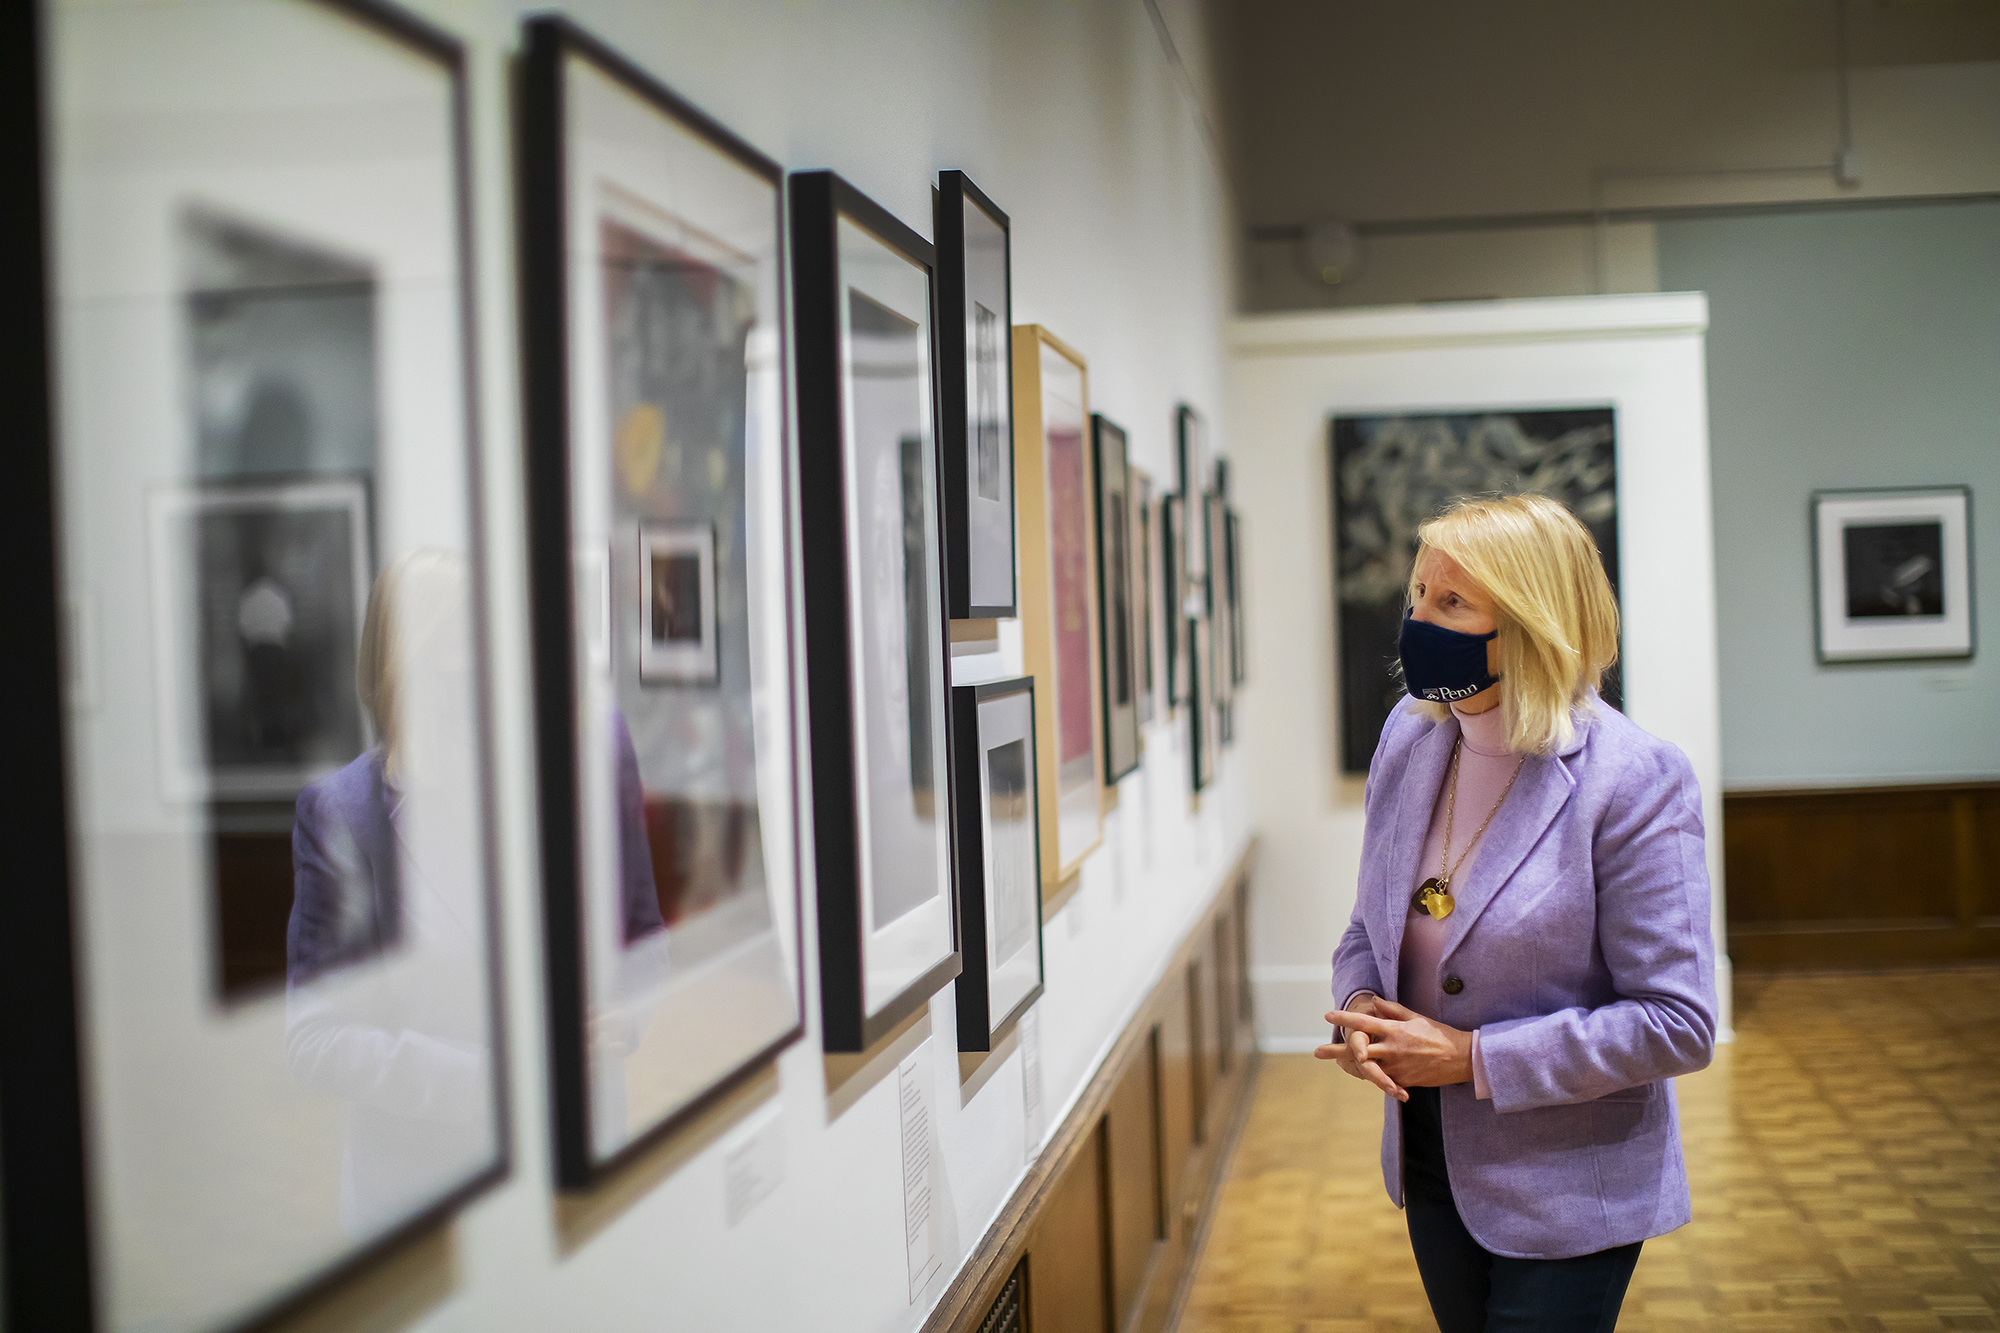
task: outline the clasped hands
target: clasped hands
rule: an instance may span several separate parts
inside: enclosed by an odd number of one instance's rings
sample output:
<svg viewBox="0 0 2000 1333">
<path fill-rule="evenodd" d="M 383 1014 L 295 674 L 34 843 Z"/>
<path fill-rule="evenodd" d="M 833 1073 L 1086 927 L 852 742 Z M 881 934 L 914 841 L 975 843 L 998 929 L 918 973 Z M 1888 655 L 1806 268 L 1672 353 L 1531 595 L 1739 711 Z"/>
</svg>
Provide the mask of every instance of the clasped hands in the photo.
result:
<svg viewBox="0 0 2000 1333">
<path fill-rule="evenodd" d="M 1345 1039 L 1315 1048 L 1315 1058 L 1334 1061 L 1350 1075 L 1371 1082 L 1400 1102 L 1408 1102 L 1408 1087 L 1441 1086 L 1472 1080 L 1472 1034 L 1437 1022 L 1382 997 L 1366 994 L 1354 998 L 1354 1008 L 1328 1012 L 1326 1021 L 1345 1029 Z"/>
</svg>

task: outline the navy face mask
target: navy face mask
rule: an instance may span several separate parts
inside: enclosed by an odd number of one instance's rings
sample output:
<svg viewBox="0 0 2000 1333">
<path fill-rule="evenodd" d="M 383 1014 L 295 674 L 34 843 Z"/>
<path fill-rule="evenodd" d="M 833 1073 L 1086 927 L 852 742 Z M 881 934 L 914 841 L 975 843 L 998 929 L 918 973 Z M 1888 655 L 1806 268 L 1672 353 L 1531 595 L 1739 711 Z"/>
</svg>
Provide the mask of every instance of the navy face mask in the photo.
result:
<svg viewBox="0 0 2000 1333">
<path fill-rule="evenodd" d="M 1496 683 L 1499 678 L 1488 673 L 1486 644 L 1498 636 L 1496 631 L 1483 635 L 1468 634 L 1414 619 L 1407 612 L 1401 626 L 1399 648 L 1407 690 L 1415 697 L 1431 702 L 1448 703 L 1465 699 Z"/>
</svg>

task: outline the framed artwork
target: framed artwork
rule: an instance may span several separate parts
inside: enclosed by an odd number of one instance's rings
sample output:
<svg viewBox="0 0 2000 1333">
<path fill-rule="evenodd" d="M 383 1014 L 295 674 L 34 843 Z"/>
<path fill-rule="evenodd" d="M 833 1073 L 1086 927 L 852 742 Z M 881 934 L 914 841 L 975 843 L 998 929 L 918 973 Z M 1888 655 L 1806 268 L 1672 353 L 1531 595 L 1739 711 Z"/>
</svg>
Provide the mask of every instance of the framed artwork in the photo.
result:
<svg viewBox="0 0 2000 1333">
<path fill-rule="evenodd" d="M 1184 497 L 1177 493 L 1162 495 L 1158 504 L 1161 541 L 1162 638 L 1164 649 L 1168 715 L 1192 701 L 1191 644 L 1188 627 L 1187 512 Z"/>
<path fill-rule="evenodd" d="M 1818 660 L 1824 662 L 1971 657 L 1974 653 L 1970 489 L 1964 485 L 1902 490 L 1819 490 L 1811 495 Z"/>
<path fill-rule="evenodd" d="M 1134 582 L 1134 530 L 1127 432 L 1100 414 L 1092 414 L 1097 539 L 1098 601 L 1100 624 L 1102 691 L 1101 713 L 1104 721 L 1105 785 L 1112 786 L 1138 766 L 1140 745 L 1139 630 Z"/>
<path fill-rule="evenodd" d="M 641 521 L 638 526 L 639 630 L 639 678 L 646 685 L 716 684 L 720 675 L 718 637 L 716 563 L 716 527 L 713 520 Z"/>
<path fill-rule="evenodd" d="M 43 476 L 40 530 L 60 536 L 60 569 L 38 587 L 67 611 L 68 673 L 34 772 L 68 771 L 68 800 L 51 833 L 75 853 L 12 885 L 0 930 L 0 972 L 12 1013 L 34 1012 L 37 1047 L 10 1035 L 0 1046 L 7 1146 L 7 1300 L 36 1327 L 212 1333 L 279 1322 L 335 1279 L 442 1219 L 508 1171 L 509 1143 L 487 743 L 464 55 L 456 41 L 385 4 L 282 0 L 246 7 L 42 8 L 48 42 L 49 303 L 22 316 L 49 325 L 57 428 L 19 450 Z M 308 125 L 276 152 L 229 127 Z M 10 398 L 25 430 L 41 405 Z"/>
<path fill-rule="evenodd" d="M 955 618 L 1013 617 L 1016 613 L 1013 438 L 1010 339 L 1011 319 L 1010 220 L 962 171 L 941 171 L 934 196 L 937 255 L 939 389 L 944 495 L 945 566 L 950 615 Z"/>
<path fill-rule="evenodd" d="M 1013 344 L 1016 436 L 1016 490 L 1021 528 L 1022 634 L 1025 667 L 1037 683 L 1040 824 L 1044 918 L 1053 914 L 1073 891 L 1082 860 L 1102 842 L 1102 793 L 1107 770 L 1102 744 L 1096 519 L 1093 491 L 1094 457 L 1085 362 L 1081 356 L 1039 325 L 1015 328 Z"/>
<path fill-rule="evenodd" d="M 1246 637 L 1242 592 L 1242 547 L 1240 519 L 1234 506 L 1226 508 L 1225 518 L 1223 559 L 1224 563 L 1226 598 L 1229 616 L 1230 638 L 1229 662 L 1232 686 L 1241 686 L 1247 679 Z"/>
<path fill-rule="evenodd" d="M 1203 495 L 1203 544 L 1207 547 L 1205 593 L 1210 658 L 1202 664 L 1202 673 L 1207 683 L 1208 704 L 1213 720 L 1213 735 L 1218 746 L 1233 743 L 1234 665 L 1235 635 L 1234 610 L 1227 579 L 1227 502 L 1221 494 L 1212 490 Z"/>
<path fill-rule="evenodd" d="M 1155 603 L 1158 599 L 1156 591 L 1157 512 L 1151 476 L 1142 470 L 1134 468 L 1131 472 L 1133 499 L 1133 587 L 1136 606 L 1140 736 L 1143 753 L 1144 726 L 1155 721 L 1158 682 Z"/>
<path fill-rule="evenodd" d="M 586 1187 L 769 1060 L 803 1032 L 798 926 L 799 844 L 790 538 L 794 509 L 783 413 L 782 174 L 779 167 L 566 19 L 540 16 L 527 22 L 522 111 L 524 346 L 528 409 L 531 568 L 554 1132 L 559 1184 Z"/>
<path fill-rule="evenodd" d="M 1330 451 L 1340 692 L 1339 750 L 1341 772 L 1365 775 L 1389 712 L 1403 695 L 1394 668 L 1418 526 L 1460 496 L 1540 491 L 1562 501 L 1591 530 L 1616 595 L 1618 588 L 1618 533 L 1615 418 L 1611 406 L 1541 410 L 1510 408 L 1444 413 L 1398 413 L 1334 417 L 1330 428 Z M 1623 704 L 1616 668 L 1603 682 L 1602 695 L 1614 708 Z"/>
<path fill-rule="evenodd" d="M 835 174 L 819 170 L 791 177 L 791 228 L 794 271 L 805 583 L 823 1037 L 828 1051 L 865 1050 L 959 974 L 961 962 L 955 917 L 945 621 L 932 330 L 934 252 L 930 244 Z"/>
<path fill-rule="evenodd" d="M 1002 1040 L 1042 992 L 1041 894 L 1034 679 L 1022 678 L 952 688 L 960 915 L 965 965 L 957 980 L 958 1049 L 985 1052 Z"/>
<path fill-rule="evenodd" d="M 1189 656 L 1189 682 L 1193 698 L 1189 705 L 1190 733 L 1190 778 L 1192 791 L 1198 794 L 1214 783 L 1217 754 L 1220 746 L 1220 710 L 1211 674 L 1213 659 L 1212 624 L 1206 617 L 1187 617 L 1186 622 L 1192 649 Z"/>
</svg>

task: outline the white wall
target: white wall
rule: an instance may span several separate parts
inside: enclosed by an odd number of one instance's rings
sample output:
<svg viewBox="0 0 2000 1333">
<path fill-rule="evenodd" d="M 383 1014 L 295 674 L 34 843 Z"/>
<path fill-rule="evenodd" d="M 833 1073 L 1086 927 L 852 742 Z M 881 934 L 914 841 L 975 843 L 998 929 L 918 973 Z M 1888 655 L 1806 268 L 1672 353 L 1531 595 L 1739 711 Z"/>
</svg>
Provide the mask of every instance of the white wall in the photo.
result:
<svg viewBox="0 0 2000 1333">
<path fill-rule="evenodd" d="M 1699 294 L 1583 298 L 1241 318 L 1233 326 L 1229 403 L 1239 446 L 1235 467 L 1253 564 L 1249 652 L 1259 690 L 1241 708 L 1251 787 L 1263 841 L 1251 946 L 1260 1038 L 1271 1049 L 1303 1049 L 1323 1039 L 1332 951 L 1352 911 L 1362 828 L 1362 780 L 1340 775 L 1335 729 L 1338 702 L 1328 455 L 1330 418 L 1356 412 L 1611 404 L 1616 408 L 1625 710 L 1637 723 L 1686 751 L 1702 787 L 1717 940 L 1723 919 L 1716 642 L 1703 347 L 1707 301 Z M 1729 1028 L 1727 959 L 1718 947 L 1720 983 Z"/>
<path fill-rule="evenodd" d="M 1190 798 L 1184 721 L 1152 727 L 1142 767 L 1121 784 L 1102 848 L 1084 863 L 1081 888 L 1046 930 L 1046 994 L 1037 1006 L 1041 1114 L 1029 1119 L 1022 1052 L 1002 1051 L 962 1084 L 951 989 L 871 1068 L 822 1057 L 817 1037 L 817 974 L 807 972 L 808 1034 L 727 1114 L 644 1159 L 587 1199 L 559 1199 L 553 1191 L 526 574 L 510 94 L 522 6 L 502 0 L 414 0 L 421 14 L 468 44 L 485 557 L 489 575 L 493 734 L 514 1164 L 511 1178 L 470 1205 L 439 1241 L 414 1247 L 305 1326 L 441 1330 L 903 1330 L 918 1327 L 1165 965 L 1166 958 L 1246 847 L 1251 823 L 1241 746 L 1222 755 L 1217 783 L 1197 804 Z M 669 4 L 604 1 L 569 6 L 584 26 L 789 169 L 833 168 L 927 237 L 935 171 L 961 167 L 1013 217 L 1014 320 L 1046 325 L 1090 359 L 1092 405 L 1128 427 L 1134 464 L 1168 481 L 1175 406 L 1188 401 L 1207 414 L 1226 453 L 1222 339 L 1228 296 L 1229 206 L 1190 73 L 1207 69 L 1197 0 L 1174 0 L 1155 13 L 1137 0 L 994 5 L 916 0 L 860 5 L 771 0 Z M 905 1259 L 898 1065 L 930 1091 L 940 1268 L 913 1292 Z M 735 1222 L 725 1214 L 725 1155 L 744 1146 L 779 1184 Z M 954 657 L 958 683 L 1020 673 L 1019 626 L 1003 623 L 995 650 Z M 254 11 L 263 0 L 214 0 L 217 14 Z M 100 3 L 90 21 L 115 25 L 132 13 Z M 803 938 L 815 938 L 808 883 Z"/>
</svg>

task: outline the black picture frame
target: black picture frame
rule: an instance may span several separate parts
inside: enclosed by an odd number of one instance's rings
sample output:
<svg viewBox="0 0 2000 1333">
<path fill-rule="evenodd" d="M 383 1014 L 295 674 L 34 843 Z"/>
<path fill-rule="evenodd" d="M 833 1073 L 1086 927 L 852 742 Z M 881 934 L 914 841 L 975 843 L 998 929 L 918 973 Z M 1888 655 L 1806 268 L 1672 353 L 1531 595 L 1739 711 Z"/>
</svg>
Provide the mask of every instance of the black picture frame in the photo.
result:
<svg viewBox="0 0 2000 1333">
<path fill-rule="evenodd" d="M 89 1160 L 84 1083 L 87 971 L 77 965 L 80 859 L 70 849 L 89 836 L 87 818 L 71 804 L 73 705 L 86 685 L 74 657 L 84 636 L 78 619 L 64 616 L 55 487 L 62 441 L 51 402 L 55 310 L 47 206 L 55 132 L 45 108 L 43 5 L 9 7 L 0 24 L 0 159 L 21 187 L 7 192 L 0 209 L 14 242 L 1 260 L 7 286 L 22 298 L 0 303 L 0 328 L 12 354 L 0 361 L 17 440 L 12 484 L 0 501 L 0 544 L 11 574 L 0 582 L 0 601 L 15 636 L 0 661 L 0 681 L 23 712 L 11 735 L 17 765 L 45 779 L 24 785 L 0 810 L 11 892 L 0 894 L 0 1000 L 37 1021 L 0 1024 L 0 1280 L 0 1326 L 88 1331 L 106 1326 L 103 1284 L 110 1268 L 98 1231 L 92 1176 L 105 1162 Z M 481 533 L 480 441 L 467 60 L 460 40 L 386 0 L 300 0 L 300 4 L 383 37 L 438 75 L 445 120 L 445 219 L 456 254 L 448 276 L 458 364 L 451 391 L 462 396 L 468 563 L 464 602 L 470 650 L 468 708 L 479 724 L 470 751 L 478 772 L 472 896 L 483 916 L 484 948 L 472 951 L 484 975 L 476 990 L 490 1041 L 486 1074 L 493 1146 L 490 1157 L 400 1213 L 374 1235 L 293 1271 L 272 1274 L 211 1326 L 220 1331 L 270 1327 L 297 1315 L 337 1286 L 440 1224 L 512 1173 L 511 1118 L 490 741 L 484 726 L 491 700 Z"/>
<path fill-rule="evenodd" d="M 1207 550 L 1204 594 L 1207 612 L 1210 660 L 1203 664 L 1213 719 L 1213 730 L 1217 745 L 1226 746 L 1234 742 L 1234 655 L 1235 647 L 1234 602 L 1228 583 L 1227 558 L 1228 505 L 1221 490 L 1212 490 L 1203 494 L 1203 542 Z M 1224 471 L 1218 463 L 1218 481 L 1224 480 Z"/>
<path fill-rule="evenodd" d="M 1242 545 L 1240 516 L 1234 506 L 1227 506 L 1226 514 L 1224 560 L 1226 595 L 1230 618 L 1230 665 L 1232 685 L 1241 687 L 1248 680 L 1246 631 L 1242 592 Z"/>
<path fill-rule="evenodd" d="M 1967 484 L 1887 488 L 1822 488 L 1809 496 L 1808 533 L 1813 588 L 1815 657 L 1820 666 L 1899 661 L 1968 661 L 1976 657 L 1977 631 L 1976 570 L 1972 492 Z"/>
<path fill-rule="evenodd" d="M 1105 786 L 1112 786 L 1137 768 L 1140 762 L 1139 671 L 1141 650 L 1134 583 L 1132 482 L 1127 432 L 1101 414 L 1091 415 L 1097 546 L 1098 610 L 1101 629 L 1100 669 L 1104 736 Z"/>
<path fill-rule="evenodd" d="M 841 260 L 842 222 L 852 223 L 855 235 L 922 274 L 924 299 L 896 310 L 866 299 L 896 325 L 934 319 L 936 252 L 930 243 L 834 172 L 807 170 L 789 178 L 807 666 L 823 1045 L 830 1052 L 867 1050 L 960 973 L 962 965 L 955 901 L 951 811 L 930 810 L 944 856 L 943 872 L 922 902 L 940 901 L 948 914 L 948 945 L 922 969 L 870 1003 L 868 942 L 875 923 L 875 889 L 864 864 L 864 841 L 875 836 L 866 790 L 885 774 L 858 771 L 856 736 L 867 666 L 855 589 L 862 572 L 849 569 L 849 537 L 864 525 L 849 509 L 850 480 L 845 409 L 855 390 L 842 369 L 849 326 L 862 318 Z M 938 617 L 927 654 L 904 642 L 910 668 L 924 670 L 936 685 L 935 704 L 924 720 L 939 779 L 954 772 L 943 682 L 950 679 L 943 626 L 950 615 L 942 577 L 919 598 L 910 589 L 910 503 L 936 516 L 943 509 L 935 373 L 923 374 L 932 486 L 912 492 L 910 436 L 903 436 L 903 561 L 905 630 L 918 612 Z M 935 372 L 936 340 L 914 339 L 923 370 Z M 920 787 L 915 721 L 908 731 L 911 788 Z M 951 801 L 951 783 L 933 779 L 933 800 Z"/>
<path fill-rule="evenodd" d="M 959 1051 L 984 1052 L 1000 1044 L 1044 991 L 1044 957 L 1042 940 L 1040 827 L 1034 679 L 1026 676 L 952 688 L 952 715 L 959 914 L 964 967 L 955 981 Z M 1025 703 L 1025 725 L 1009 728 L 1008 743 L 1019 745 L 1020 814 L 1029 827 L 1025 861 L 1017 855 L 1008 859 L 1033 879 L 1013 929 L 1033 931 L 1034 977 L 1032 986 L 1010 1002 L 994 1003 L 995 972 L 1019 953 L 1008 949 L 1005 959 L 994 956 L 992 920 L 1000 915 L 995 886 L 989 882 L 990 840 L 992 772 L 985 717 L 995 705 L 1018 699 Z"/>
<path fill-rule="evenodd" d="M 1156 641 L 1158 587 L 1156 578 L 1158 541 L 1158 507 L 1152 477 L 1141 469 L 1131 469 L 1134 501 L 1134 590 L 1138 635 L 1140 750 L 1144 753 L 1145 728 L 1155 721 L 1158 708 L 1157 694 L 1160 681 L 1160 654 Z"/>
<path fill-rule="evenodd" d="M 963 171 L 940 171 L 934 197 L 934 233 L 936 238 L 938 386 L 943 477 L 946 589 L 952 618 L 1013 618 L 1018 612 L 1012 404 L 1011 228 L 1009 218 Z"/>
<path fill-rule="evenodd" d="M 1166 714 L 1170 718 L 1193 700 L 1189 669 L 1192 651 L 1186 612 L 1188 580 L 1184 548 L 1187 541 L 1187 509 L 1182 494 L 1166 492 L 1157 501 L 1160 538 L 1158 569 L 1160 577 Z"/>
<path fill-rule="evenodd" d="M 606 543 L 602 609 L 581 604 L 575 491 L 578 461 L 603 449 L 606 468 L 623 466 L 628 505 L 649 494 L 616 458 L 616 432 L 601 445 L 578 439 L 578 403 L 594 386 L 571 382 L 571 343 L 581 295 L 568 286 L 576 251 L 588 241 L 606 270 L 656 268 L 670 286 L 677 272 L 697 268 L 712 285 L 739 279 L 635 230 L 614 262 L 613 240 L 642 225 L 662 234 L 698 226 L 647 203 L 615 216 L 604 201 L 588 200 L 598 236 L 572 236 L 571 126 L 587 116 L 588 88 L 627 99 L 657 117 L 658 130 L 741 171 L 728 179 L 747 198 L 768 189 L 769 254 L 739 257 L 776 360 L 774 398 L 782 402 L 785 312 L 783 171 L 776 163 L 569 19 L 542 15 L 526 21 L 519 121 L 523 368 L 527 410 L 530 566 L 553 1130 L 558 1185 L 588 1189 L 694 1118 L 804 1035 L 803 963 L 795 948 L 785 964 L 784 936 L 798 932 L 801 869 L 794 755 L 798 720 L 781 707 L 787 734 L 778 745 L 747 737 L 760 765 L 776 763 L 787 778 L 782 810 L 737 798 L 725 807 L 646 787 L 631 709 L 680 707 L 732 726 L 727 691 L 747 694 L 755 671 L 746 642 L 717 648 L 714 672 L 647 673 L 643 646 L 622 641 L 647 610 L 621 606 L 618 594 L 645 586 L 635 563 L 650 531 L 682 531 L 704 561 L 705 604 L 729 559 L 745 606 L 715 618 L 738 637 L 773 596 L 782 596 L 787 626 L 798 595 L 790 573 L 796 493 L 782 407 L 772 408 L 757 439 L 740 419 L 741 436 L 715 445 L 728 461 L 712 502 L 728 512 L 689 512 L 685 496 L 665 510 L 614 511 Z M 761 887 L 772 916 L 760 926 L 751 911 L 740 928 L 758 956 L 757 983 L 769 1009 L 734 1049 L 621 1124 L 609 1125 L 594 1101 L 616 1091 L 608 1054 L 592 1066 L 593 1019 L 611 1009 L 599 943 L 610 931 L 623 943 L 615 965 L 633 972 L 635 990 L 658 989 L 642 975 L 661 970 L 639 955 L 673 940 L 684 886 L 707 886 L 736 907 L 756 907 Z M 620 747 L 628 749 L 644 829 L 618 824 L 620 847 L 591 846 L 585 833 L 591 788 L 581 774 L 595 742 L 585 734 L 586 697 L 613 700 L 608 762 L 624 776 Z M 717 825 L 753 848 L 760 885 L 744 870 L 752 851 L 722 858 L 722 869 L 682 862 L 680 844 Z M 654 901 L 635 901 L 624 881 L 625 859 L 635 838 L 646 848 Z M 795 647 L 781 634 L 763 668 L 789 701 L 793 692 Z M 714 997 L 690 992 L 685 978 L 672 999 L 633 1002 L 635 1020 L 655 1019 L 669 1005 L 698 1006 Z M 785 571 L 754 589 L 748 570 L 753 545 Z M 752 520 L 751 486 L 775 495 L 776 525 Z M 765 829 L 780 823 L 790 852 L 777 860 L 763 854 Z M 755 399 L 748 352 L 734 345 L 742 392 Z M 624 786 L 613 783 L 617 821 L 634 818 Z M 680 384 L 649 388 L 666 394 L 657 410 L 676 410 Z M 605 864 L 619 868 L 615 896 L 602 891 Z M 603 667 L 588 642 L 600 617 Z M 616 562 L 627 547 L 632 576 L 621 580 Z M 750 476 L 756 450 L 768 451 L 761 477 Z M 717 532 L 734 533 L 743 550 L 725 547 Z M 671 1065 L 663 1051 L 629 1056 Z M 649 183 L 611 182 L 630 195 Z M 710 1021 L 697 1007 L 682 1023 Z"/>
</svg>

